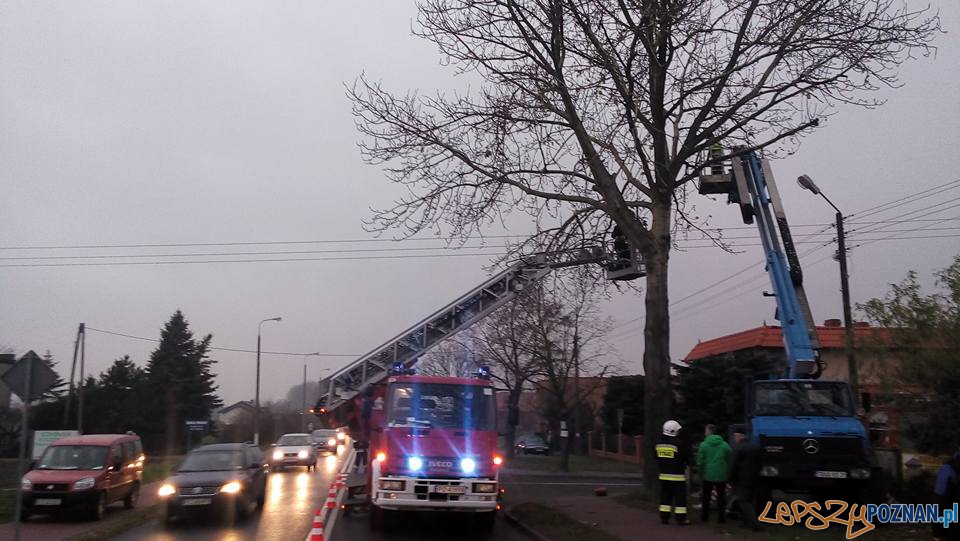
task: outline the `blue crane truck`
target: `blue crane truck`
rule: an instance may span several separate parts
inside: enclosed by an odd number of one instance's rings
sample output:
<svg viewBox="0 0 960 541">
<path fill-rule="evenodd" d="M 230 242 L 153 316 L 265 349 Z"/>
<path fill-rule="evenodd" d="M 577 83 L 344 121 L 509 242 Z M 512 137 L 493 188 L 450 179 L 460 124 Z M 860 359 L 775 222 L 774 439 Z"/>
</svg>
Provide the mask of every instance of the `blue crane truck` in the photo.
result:
<svg viewBox="0 0 960 541">
<path fill-rule="evenodd" d="M 784 210 L 768 161 L 760 158 L 753 149 L 736 149 L 726 158 L 714 148 L 712 166 L 700 176 L 700 194 L 728 194 L 728 202 L 739 204 L 744 223 L 756 223 L 760 233 L 766 265 L 777 307 L 776 317 L 781 324 L 786 362 L 784 373 L 751 382 L 747 396 L 745 425 L 750 439 L 761 448 L 761 498 L 769 499 L 770 491 L 803 492 L 860 503 L 882 496 L 875 488 L 882 474 L 872 454 L 867 431 L 857 417 L 857 406 L 848 382 L 819 380 L 823 367 L 818 352 L 816 329 L 803 288 L 801 268 Z"/>
</svg>

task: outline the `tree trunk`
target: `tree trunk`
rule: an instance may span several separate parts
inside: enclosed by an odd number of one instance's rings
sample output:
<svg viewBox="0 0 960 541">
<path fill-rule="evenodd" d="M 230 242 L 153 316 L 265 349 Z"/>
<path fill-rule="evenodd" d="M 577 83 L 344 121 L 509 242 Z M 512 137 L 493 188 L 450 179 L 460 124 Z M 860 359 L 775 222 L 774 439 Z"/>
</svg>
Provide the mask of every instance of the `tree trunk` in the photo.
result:
<svg viewBox="0 0 960 541">
<path fill-rule="evenodd" d="M 663 422 L 669 419 L 672 413 L 673 397 L 670 374 L 668 272 L 670 208 L 654 209 L 652 227 L 653 242 L 651 248 L 644 251 L 647 274 L 646 278 L 644 344 L 643 364 L 645 377 L 644 402 L 644 472 L 648 491 L 656 486 L 653 482 L 657 476 L 655 446 Z"/>
<path fill-rule="evenodd" d="M 514 389 L 510 389 L 508 396 L 507 416 L 507 420 L 504 445 L 506 447 L 505 451 L 507 456 L 511 458 L 515 456 L 516 429 L 519 422 L 519 403 L 522 391 L 519 386 Z"/>
<path fill-rule="evenodd" d="M 572 438 L 570 436 L 570 429 L 569 414 L 565 412 L 561 417 L 561 427 L 560 431 L 561 441 L 561 454 L 559 467 L 560 471 L 567 472 L 569 471 L 569 462 Z M 563 438 L 564 426 L 566 426 L 567 437 Z"/>
</svg>

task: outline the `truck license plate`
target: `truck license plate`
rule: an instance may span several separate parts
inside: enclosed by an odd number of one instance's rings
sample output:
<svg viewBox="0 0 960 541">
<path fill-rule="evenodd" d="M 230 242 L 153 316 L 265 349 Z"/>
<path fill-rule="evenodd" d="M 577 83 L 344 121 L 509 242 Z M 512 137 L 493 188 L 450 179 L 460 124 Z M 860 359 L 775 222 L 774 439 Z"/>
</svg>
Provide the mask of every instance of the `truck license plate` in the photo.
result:
<svg viewBox="0 0 960 541">
<path fill-rule="evenodd" d="M 212 500 L 209 498 L 194 498 L 190 499 L 183 500 L 183 506 L 195 506 L 210 505 Z"/>
<path fill-rule="evenodd" d="M 439 486 L 435 488 L 437 493 L 446 494 L 464 494 L 466 491 L 466 487 L 460 486 Z"/>
<path fill-rule="evenodd" d="M 62 500 L 58 498 L 38 498 L 34 500 L 34 505 L 39 506 L 58 506 L 62 504 Z"/>
<path fill-rule="evenodd" d="M 843 479 L 847 479 L 847 472 L 843 471 L 816 471 L 814 475 L 818 478 Z"/>
</svg>

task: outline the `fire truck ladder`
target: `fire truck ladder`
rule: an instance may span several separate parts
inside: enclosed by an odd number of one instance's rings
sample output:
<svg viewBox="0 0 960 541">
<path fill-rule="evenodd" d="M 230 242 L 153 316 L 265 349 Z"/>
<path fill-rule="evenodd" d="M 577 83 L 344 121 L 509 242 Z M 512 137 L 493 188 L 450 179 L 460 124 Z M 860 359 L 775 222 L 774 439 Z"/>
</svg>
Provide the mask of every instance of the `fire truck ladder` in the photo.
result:
<svg viewBox="0 0 960 541">
<path fill-rule="evenodd" d="M 593 263 L 606 264 L 610 258 L 600 246 L 585 249 L 537 254 L 525 257 L 462 296 L 338 371 L 320 384 L 324 394 L 316 407 L 332 411 L 351 399 L 365 387 L 379 382 L 387 377 L 392 367 L 398 362 L 409 367 L 420 357 L 442 341 L 471 326 L 504 305 L 524 289 L 547 276 L 553 269 Z M 640 275 L 646 274 L 640 265 Z"/>
</svg>

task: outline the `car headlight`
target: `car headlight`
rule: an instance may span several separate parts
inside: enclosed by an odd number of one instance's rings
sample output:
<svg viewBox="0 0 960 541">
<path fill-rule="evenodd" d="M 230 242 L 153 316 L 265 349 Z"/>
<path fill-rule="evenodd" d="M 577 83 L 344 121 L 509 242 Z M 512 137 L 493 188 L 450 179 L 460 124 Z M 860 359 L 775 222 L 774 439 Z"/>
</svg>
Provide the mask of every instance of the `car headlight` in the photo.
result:
<svg viewBox="0 0 960 541">
<path fill-rule="evenodd" d="M 380 480 L 380 490 L 397 491 L 403 491 L 405 488 L 405 481 L 399 480 Z"/>
<path fill-rule="evenodd" d="M 307 458 L 309 453 L 305 450 L 300 450 L 297 455 L 299 457 L 297 458 L 303 459 Z"/>
<path fill-rule="evenodd" d="M 240 482 L 236 481 L 232 481 L 223 485 L 220 489 L 220 493 L 232 494 L 240 492 L 242 487 Z"/>
<path fill-rule="evenodd" d="M 779 475 L 779 469 L 775 466 L 763 466 L 760 471 L 760 476 L 765 477 L 775 477 Z"/>
<path fill-rule="evenodd" d="M 168 496 L 173 495 L 176 491 L 175 487 L 169 483 L 165 483 L 159 488 L 158 493 L 159 497 L 164 497 Z"/>
<path fill-rule="evenodd" d="M 871 475 L 870 470 L 862 468 L 854 468 L 850 470 L 850 477 L 853 479 L 863 480 L 866 479 L 870 479 Z"/>
<path fill-rule="evenodd" d="M 478 493 L 495 493 L 497 487 L 496 483 L 473 483 L 473 492 Z"/>
<path fill-rule="evenodd" d="M 32 488 L 33 483 L 28 479 L 24 477 L 21 482 L 21 489 L 24 490 L 31 490 Z"/>
<path fill-rule="evenodd" d="M 463 473 L 470 474 L 474 472 L 476 468 L 476 462 L 471 458 L 463 458 L 460 463 L 460 467 Z"/>
<path fill-rule="evenodd" d="M 408 466 L 409 470 L 414 471 L 418 471 L 422 468 L 423 462 L 421 458 L 417 456 L 413 456 L 408 458 Z"/>
<path fill-rule="evenodd" d="M 345 440 L 346 435 L 342 432 L 338 432 L 337 435 L 337 439 L 343 441 L 341 440 Z"/>
<path fill-rule="evenodd" d="M 86 490 L 94 487 L 95 483 L 95 479 L 92 477 L 86 477 L 76 481 L 73 486 L 74 490 Z"/>
<path fill-rule="evenodd" d="M 282 459 L 284 454 L 281 450 L 275 450 L 273 454 L 273 460 L 278 461 Z"/>
<path fill-rule="evenodd" d="M 330 438 L 327 442 L 328 446 L 333 446 L 337 445 L 337 440 L 334 438 Z"/>
</svg>

